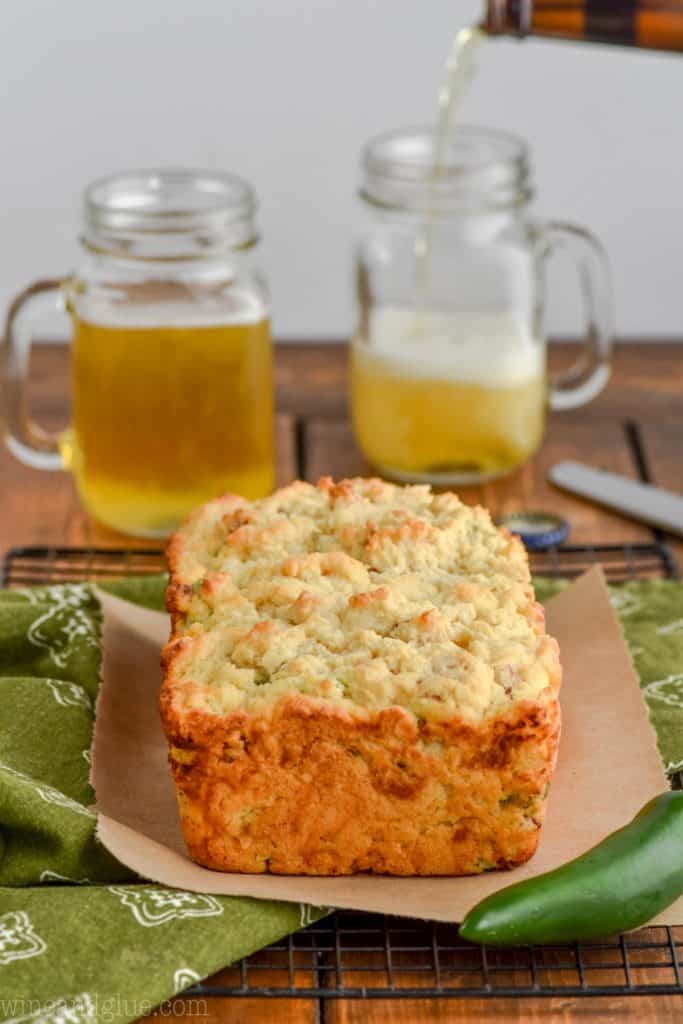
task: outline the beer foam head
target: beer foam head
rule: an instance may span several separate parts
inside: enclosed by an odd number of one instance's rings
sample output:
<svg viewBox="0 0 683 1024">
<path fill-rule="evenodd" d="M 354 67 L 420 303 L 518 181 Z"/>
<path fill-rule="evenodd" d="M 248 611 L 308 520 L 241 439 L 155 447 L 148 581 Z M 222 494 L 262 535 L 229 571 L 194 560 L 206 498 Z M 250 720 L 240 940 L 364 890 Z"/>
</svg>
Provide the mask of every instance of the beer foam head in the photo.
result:
<svg viewBox="0 0 683 1024">
<path fill-rule="evenodd" d="M 383 364 L 388 372 L 402 376 L 436 379 L 502 387 L 515 385 L 543 375 L 545 362 L 544 344 L 532 335 L 524 317 L 512 312 L 468 312 L 450 313 L 418 312 L 410 309 L 384 308 L 372 311 L 369 322 L 368 345 L 358 344 L 357 351 Z"/>
</svg>

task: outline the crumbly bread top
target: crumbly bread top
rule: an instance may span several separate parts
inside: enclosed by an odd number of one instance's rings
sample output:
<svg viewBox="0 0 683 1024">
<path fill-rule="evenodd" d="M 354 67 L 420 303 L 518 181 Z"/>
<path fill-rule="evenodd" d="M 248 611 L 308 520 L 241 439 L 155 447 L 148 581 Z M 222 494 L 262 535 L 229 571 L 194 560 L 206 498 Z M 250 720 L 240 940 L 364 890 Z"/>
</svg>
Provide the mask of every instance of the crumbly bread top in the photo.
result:
<svg viewBox="0 0 683 1024">
<path fill-rule="evenodd" d="M 454 493 L 433 494 L 428 486 L 399 487 L 376 479 L 331 480 L 324 478 L 315 486 L 299 481 L 256 503 L 230 495 L 202 506 L 170 541 L 168 605 L 174 616 L 174 637 L 167 651 L 175 706 L 223 714 L 239 709 L 257 711 L 296 691 L 360 714 L 398 704 L 428 722 L 461 717 L 473 723 L 520 700 L 554 698 L 559 680 L 557 644 L 545 635 L 543 611 L 534 600 L 526 554 L 519 541 L 493 525 L 487 510 L 465 506 Z"/>
</svg>

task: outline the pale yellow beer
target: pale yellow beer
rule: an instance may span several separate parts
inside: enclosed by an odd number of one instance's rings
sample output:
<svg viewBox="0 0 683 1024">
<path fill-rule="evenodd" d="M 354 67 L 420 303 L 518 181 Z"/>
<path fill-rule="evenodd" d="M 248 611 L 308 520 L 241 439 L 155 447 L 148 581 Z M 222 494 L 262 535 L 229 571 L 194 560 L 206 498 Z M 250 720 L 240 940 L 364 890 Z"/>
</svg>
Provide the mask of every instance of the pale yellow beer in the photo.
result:
<svg viewBox="0 0 683 1024">
<path fill-rule="evenodd" d="M 62 439 L 62 456 L 77 478 L 79 491 L 89 512 L 104 523 L 129 533 L 147 536 L 165 536 L 197 505 L 228 490 L 254 499 L 268 494 L 274 486 L 271 344 L 268 319 L 219 324 L 196 322 L 175 326 L 146 323 L 96 323 L 74 316 L 72 364 L 73 388 L 73 423 Z"/>
<path fill-rule="evenodd" d="M 352 380 L 354 429 L 360 444 L 370 461 L 384 473 L 402 479 L 457 483 L 499 476 L 527 461 L 540 445 L 544 430 L 546 395 L 544 344 L 531 337 L 518 317 L 503 313 L 417 314 L 409 310 L 381 309 L 370 314 L 368 335 L 355 338 L 352 348 Z"/>
</svg>

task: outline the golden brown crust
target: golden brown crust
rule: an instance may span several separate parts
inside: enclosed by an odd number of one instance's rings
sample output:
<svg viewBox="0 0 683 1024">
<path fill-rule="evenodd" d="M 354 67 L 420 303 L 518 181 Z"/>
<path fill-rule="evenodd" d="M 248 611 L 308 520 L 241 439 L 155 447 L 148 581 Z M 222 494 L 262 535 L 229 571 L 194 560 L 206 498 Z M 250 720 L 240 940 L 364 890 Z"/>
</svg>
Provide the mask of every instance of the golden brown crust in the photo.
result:
<svg viewBox="0 0 683 1024">
<path fill-rule="evenodd" d="M 279 703 L 270 715 L 256 716 L 240 711 L 221 717 L 194 711 L 180 720 L 168 699 L 163 701 L 165 729 L 168 735 L 185 842 L 192 858 L 206 867 L 226 871 L 324 875 L 339 875 L 365 871 L 398 875 L 459 875 L 515 866 L 532 857 L 538 842 L 559 737 L 559 705 L 519 705 L 505 715 L 475 726 L 459 722 L 418 724 L 403 708 L 385 710 L 361 720 L 344 711 L 297 694 Z"/>
<path fill-rule="evenodd" d="M 161 695 L 162 722 L 168 738 L 184 836 L 191 858 L 208 867 L 227 871 L 338 875 L 363 871 L 401 875 L 468 874 L 521 864 L 536 851 L 559 740 L 560 712 L 557 697 L 561 675 L 557 642 L 545 635 L 543 609 L 533 601 L 525 554 L 515 537 L 506 541 L 521 612 L 516 625 L 527 623 L 526 651 L 536 649 L 536 662 L 503 645 L 505 657 L 497 663 L 495 702 L 474 716 L 463 699 L 463 713 L 420 715 L 413 705 L 363 706 L 326 690 L 324 678 L 311 695 L 291 688 L 271 699 L 225 710 L 218 681 L 213 688 L 193 673 L 206 652 L 217 659 L 209 618 L 230 603 L 241 612 L 244 599 L 229 573 L 213 563 L 208 571 L 207 535 L 248 554 L 254 545 L 281 544 L 288 523 L 281 518 L 259 522 L 255 506 L 230 494 L 198 509 L 167 547 L 170 577 L 166 598 L 174 629 L 163 654 L 165 680 Z M 356 584 L 358 531 L 356 524 L 341 538 L 347 549 L 278 555 L 278 581 L 268 584 L 269 608 L 289 607 L 293 626 L 315 614 L 322 590 L 312 590 L 311 568 L 345 588 L 348 616 L 383 614 L 398 577 L 390 572 L 376 585 Z M 438 605 L 416 605 L 400 630 L 408 647 L 414 631 L 419 645 L 451 644 L 461 672 L 469 667 L 466 639 L 453 644 L 448 620 Z M 249 619 L 230 639 L 233 660 L 246 650 L 250 665 L 260 665 L 284 643 L 281 619 Z M 363 543 L 371 559 L 386 540 L 405 549 L 424 541 L 430 529 L 420 517 L 377 526 L 369 519 L 363 527 Z M 470 608 L 483 601 L 482 623 L 471 628 L 493 638 L 480 575 L 459 576 L 449 593 Z M 389 485 L 381 481 L 324 481 L 316 488 L 331 499 L 354 502 L 360 482 L 371 501 L 385 499 Z M 532 697 L 515 696 L 523 663 L 546 681 L 531 688 Z M 307 499 L 311 486 L 297 482 L 277 495 L 278 505 Z M 472 511 L 473 521 L 489 521 L 482 509 Z M 453 506 L 462 518 L 461 505 L 453 495 Z M 259 580 L 250 595 L 263 593 Z"/>
</svg>

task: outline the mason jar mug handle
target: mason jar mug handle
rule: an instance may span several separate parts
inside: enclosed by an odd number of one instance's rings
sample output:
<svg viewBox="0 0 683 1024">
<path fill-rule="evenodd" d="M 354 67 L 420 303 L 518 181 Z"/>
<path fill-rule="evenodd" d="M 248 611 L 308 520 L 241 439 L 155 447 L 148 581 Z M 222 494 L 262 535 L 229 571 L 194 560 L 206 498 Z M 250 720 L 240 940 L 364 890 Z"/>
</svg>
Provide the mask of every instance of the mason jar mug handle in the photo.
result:
<svg viewBox="0 0 683 1024">
<path fill-rule="evenodd" d="M 7 447 L 15 457 L 25 464 L 36 469 L 55 470 L 64 469 L 59 443 L 61 431 L 53 432 L 47 430 L 34 421 L 30 414 L 27 398 L 27 382 L 34 323 L 43 312 L 65 311 L 64 279 L 43 279 L 32 284 L 15 298 L 9 308 L 6 321 L 5 340 L 6 439 Z"/>
<path fill-rule="evenodd" d="M 578 358 L 569 369 L 551 378 L 548 401 L 551 410 L 565 410 L 583 405 L 600 393 L 609 379 L 612 342 L 614 332 L 612 291 L 609 267 L 604 249 L 598 239 L 585 229 L 568 223 L 553 221 L 538 226 L 536 230 L 537 255 L 542 290 L 547 261 L 555 251 L 566 250 L 573 258 L 576 265 L 586 318 L 587 330 Z M 539 336 L 543 336 L 542 325 L 538 324 Z M 542 317 L 542 310 L 538 309 L 538 317 Z"/>
</svg>

